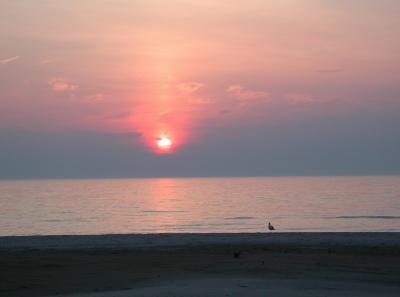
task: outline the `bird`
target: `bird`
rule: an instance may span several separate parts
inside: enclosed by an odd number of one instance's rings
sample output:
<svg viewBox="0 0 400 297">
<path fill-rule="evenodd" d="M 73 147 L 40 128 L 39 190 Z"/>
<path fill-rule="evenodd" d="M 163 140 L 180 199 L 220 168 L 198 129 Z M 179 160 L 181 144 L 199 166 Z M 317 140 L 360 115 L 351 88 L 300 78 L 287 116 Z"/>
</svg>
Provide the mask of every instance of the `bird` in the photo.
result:
<svg viewBox="0 0 400 297">
<path fill-rule="evenodd" d="M 235 251 L 233 255 L 234 257 L 234 258 L 238 259 L 240 257 L 241 253 L 241 251 L 236 251 L 236 253 Z"/>
<path fill-rule="evenodd" d="M 268 230 L 271 231 L 275 230 L 274 226 L 269 222 L 268 223 Z"/>
</svg>

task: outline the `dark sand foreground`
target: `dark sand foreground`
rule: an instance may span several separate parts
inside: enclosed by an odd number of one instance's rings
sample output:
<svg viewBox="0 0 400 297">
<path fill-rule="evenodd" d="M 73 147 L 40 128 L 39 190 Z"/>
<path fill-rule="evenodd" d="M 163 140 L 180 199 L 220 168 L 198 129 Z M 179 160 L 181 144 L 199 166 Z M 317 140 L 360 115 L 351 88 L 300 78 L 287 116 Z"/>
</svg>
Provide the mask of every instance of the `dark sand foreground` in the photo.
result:
<svg viewBox="0 0 400 297">
<path fill-rule="evenodd" d="M 270 233 L 266 234 L 190 234 L 67 236 L 0 237 L 0 296 L 51 296 L 55 295 L 119 297 L 132 296 L 400 296 L 400 233 Z"/>
</svg>

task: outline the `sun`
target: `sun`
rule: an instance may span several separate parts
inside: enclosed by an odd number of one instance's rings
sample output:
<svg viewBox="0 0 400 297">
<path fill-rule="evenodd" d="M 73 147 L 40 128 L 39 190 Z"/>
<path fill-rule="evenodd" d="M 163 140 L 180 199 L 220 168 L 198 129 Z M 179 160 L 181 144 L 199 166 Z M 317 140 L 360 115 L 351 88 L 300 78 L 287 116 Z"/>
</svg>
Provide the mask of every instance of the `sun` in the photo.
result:
<svg viewBox="0 0 400 297">
<path fill-rule="evenodd" d="M 158 148 L 165 151 L 170 149 L 172 145 L 172 143 L 171 139 L 165 136 L 160 136 L 162 137 L 158 138 L 157 143 Z"/>
</svg>

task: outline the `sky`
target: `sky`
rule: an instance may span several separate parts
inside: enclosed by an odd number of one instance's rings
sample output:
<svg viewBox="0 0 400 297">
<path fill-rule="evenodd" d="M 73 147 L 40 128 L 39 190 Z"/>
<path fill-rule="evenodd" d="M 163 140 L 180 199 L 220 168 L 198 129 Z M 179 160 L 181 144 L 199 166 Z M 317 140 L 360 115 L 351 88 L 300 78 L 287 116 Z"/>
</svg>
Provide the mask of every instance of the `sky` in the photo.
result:
<svg viewBox="0 0 400 297">
<path fill-rule="evenodd" d="M 54 178 L 196 176 L 313 175 L 400 174 L 400 2 L 396 0 L 235 0 L 153 0 L 83 0 L 57 1 L 1 0 L 0 9 L 0 178 Z"/>
</svg>

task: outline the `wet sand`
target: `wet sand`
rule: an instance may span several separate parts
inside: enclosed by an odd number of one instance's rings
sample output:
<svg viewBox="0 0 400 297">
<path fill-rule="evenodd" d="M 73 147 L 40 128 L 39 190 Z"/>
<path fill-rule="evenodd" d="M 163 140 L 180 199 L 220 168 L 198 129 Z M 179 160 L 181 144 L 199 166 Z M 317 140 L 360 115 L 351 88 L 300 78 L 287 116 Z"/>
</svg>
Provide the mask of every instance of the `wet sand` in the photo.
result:
<svg viewBox="0 0 400 297">
<path fill-rule="evenodd" d="M 71 236 L 0 237 L 0 296 L 53 296 L 57 295 L 113 297 L 138 296 L 400 296 L 400 233 L 276 233 L 272 234 L 180 234 Z"/>
</svg>

